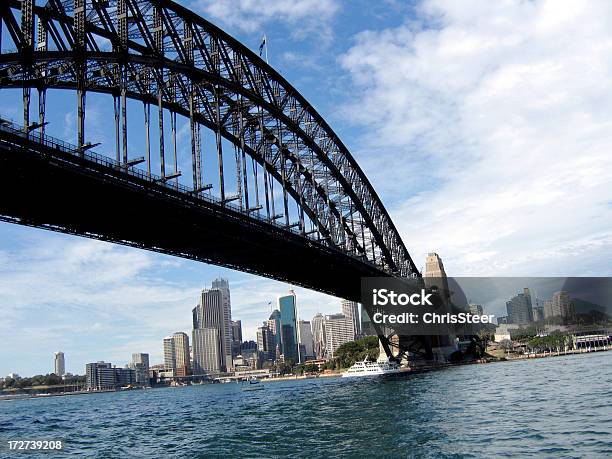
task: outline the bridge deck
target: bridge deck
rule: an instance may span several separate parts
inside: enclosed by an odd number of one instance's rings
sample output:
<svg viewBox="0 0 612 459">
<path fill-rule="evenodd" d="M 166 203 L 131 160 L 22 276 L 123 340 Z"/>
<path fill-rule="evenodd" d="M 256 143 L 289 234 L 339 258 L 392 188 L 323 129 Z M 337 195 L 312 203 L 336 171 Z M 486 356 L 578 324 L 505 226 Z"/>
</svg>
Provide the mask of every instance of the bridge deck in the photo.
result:
<svg viewBox="0 0 612 459">
<path fill-rule="evenodd" d="M 4 171 L 0 184 L 0 219 L 16 223 L 99 239 L 228 267 L 292 283 L 340 297 L 359 301 L 360 277 L 385 275 L 376 266 L 301 235 L 208 197 L 194 195 L 187 188 L 157 180 L 134 168 L 126 169 L 109 158 L 91 153 L 79 154 L 75 147 L 45 137 L 29 136 L 5 123 L 0 129 L 0 170 Z"/>
</svg>

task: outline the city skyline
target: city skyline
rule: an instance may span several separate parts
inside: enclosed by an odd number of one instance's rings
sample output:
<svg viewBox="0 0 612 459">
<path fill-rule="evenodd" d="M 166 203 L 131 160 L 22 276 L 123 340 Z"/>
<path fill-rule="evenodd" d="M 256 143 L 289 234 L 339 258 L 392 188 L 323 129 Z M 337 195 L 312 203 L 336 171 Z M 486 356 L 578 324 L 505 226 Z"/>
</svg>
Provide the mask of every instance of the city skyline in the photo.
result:
<svg viewBox="0 0 612 459">
<path fill-rule="evenodd" d="M 193 8 L 256 51 L 264 31 L 270 48 L 270 63 L 318 109 L 353 153 L 389 211 L 415 261 L 433 249 L 443 254 L 447 271 L 453 275 L 612 275 L 607 255 L 611 247 L 612 208 L 609 197 L 608 113 L 607 73 L 604 67 L 593 67 L 590 63 L 607 61 L 605 51 L 589 44 L 606 41 L 606 10 L 601 4 L 575 5 L 570 15 L 547 4 L 488 5 L 464 14 L 450 3 L 426 1 L 416 4 L 364 2 L 354 8 L 346 8 L 337 0 L 328 0 L 324 9 L 314 2 L 296 12 L 293 8 L 255 11 L 242 8 L 214 8 L 194 1 Z M 48 366 L 47 348 L 61 348 L 68 354 L 67 371 L 79 370 L 89 355 L 97 355 L 91 343 L 95 338 L 110 361 L 125 361 L 133 350 L 145 351 L 169 330 L 190 330 L 179 313 L 208 280 L 220 274 L 235 285 L 236 304 L 243 308 L 245 336 L 254 336 L 259 314 L 276 293 L 288 290 L 290 286 L 225 269 L 107 244 L 0 223 L 0 305 L 3 314 L 0 335 L 9 335 L 14 329 L 25 330 L 16 340 L 20 357 L 0 350 L 0 373 L 15 371 L 27 374 Z M 73 141 L 77 130 L 73 110 L 74 100 L 59 91 L 49 91 L 48 103 L 59 107 L 55 116 L 50 112 L 47 133 Z M 112 150 L 113 134 L 101 122 L 113 108 L 97 104 L 95 95 L 88 99 L 87 131 L 105 152 Z M 305 306 L 324 314 L 336 312 L 335 299 L 296 288 Z M 20 120 L 21 89 L 2 91 L 8 117 Z M 472 44 L 497 42 L 503 36 L 505 45 L 491 49 Z M 305 24 L 308 33 L 295 34 L 295 21 Z M 416 70 L 391 77 L 396 68 Z M 488 29 L 490 21 L 504 25 L 495 31 Z M 453 130 L 439 120 L 452 120 Z M 594 24 L 588 32 L 580 23 Z"/>
</svg>

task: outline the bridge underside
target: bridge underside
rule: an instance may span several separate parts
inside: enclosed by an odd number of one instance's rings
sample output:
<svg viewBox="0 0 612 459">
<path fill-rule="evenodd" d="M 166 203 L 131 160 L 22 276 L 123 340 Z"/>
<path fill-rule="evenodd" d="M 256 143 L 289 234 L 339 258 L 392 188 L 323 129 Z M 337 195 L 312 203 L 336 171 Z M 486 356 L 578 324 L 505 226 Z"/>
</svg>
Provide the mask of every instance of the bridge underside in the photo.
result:
<svg viewBox="0 0 612 459">
<path fill-rule="evenodd" d="M 315 241 L 304 243 L 304 238 L 284 229 L 229 208 L 221 203 L 207 202 L 146 177 L 130 175 L 123 168 L 93 161 L 81 156 L 69 154 L 28 139 L 7 137 L 5 132 L 0 140 L 0 170 L 4 171 L 0 185 L 0 220 L 108 241 L 236 269 L 276 279 L 359 302 L 360 277 L 384 275 L 376 267 Z"/>
</svg>

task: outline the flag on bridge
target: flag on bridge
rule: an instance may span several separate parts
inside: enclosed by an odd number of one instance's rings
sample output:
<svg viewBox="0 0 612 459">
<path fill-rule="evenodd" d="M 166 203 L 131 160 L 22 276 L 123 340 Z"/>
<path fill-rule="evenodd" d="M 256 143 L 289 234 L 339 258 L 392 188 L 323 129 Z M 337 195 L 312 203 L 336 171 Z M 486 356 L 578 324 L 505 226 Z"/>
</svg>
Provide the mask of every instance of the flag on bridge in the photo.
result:
<svg viewBox="0 0 612 459">
<path fill-rule="evenodd" d="M 262 57 L 262 55 L 264 48 L 265 47 L 267 46 L 266 39 L 266 35 L 264 34 L 262 38 L 262 41 L 259 47 L 259 56 Z"/>
</svg>

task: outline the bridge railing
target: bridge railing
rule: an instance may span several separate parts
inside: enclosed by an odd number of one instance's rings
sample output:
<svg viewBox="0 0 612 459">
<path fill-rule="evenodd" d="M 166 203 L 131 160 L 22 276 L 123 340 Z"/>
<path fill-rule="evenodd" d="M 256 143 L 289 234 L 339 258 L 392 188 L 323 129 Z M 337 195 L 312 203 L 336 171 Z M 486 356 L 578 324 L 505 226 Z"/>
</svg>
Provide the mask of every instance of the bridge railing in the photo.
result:
<svg viewBox="0 0 612 459">
<path fill-rule="evenodd" d="M 294 234 L 306 237 L 312 241 L 329 247 L 329 245 L 310 234 L 304 235 L 298 230 L 270 220 L 254 212 L 248 212 L 234 204 L 222 201 L 211 194 L 197 193 L 192 189 L 175 181 L 171 182 L 158 175 L 144 171 L 132 166 L 127 166 L 108 157 L 89 150 L 82 151 L 75 145 L 49 135 L 35 131 L 26 132 L 22 126 L 0 117 L 0 130 L 25 139 L 32 141 L 75 157 L 82 158 L 100 165 L 120 171 L 129 175 L 185 194 L 196 199 L 224 207 L 264 223 L 270 224 L 282 230 L 289 231 Z M 374 266 L 376 265 L 365 258 L 350 253 L 345 254 Z"/>
</svg>

